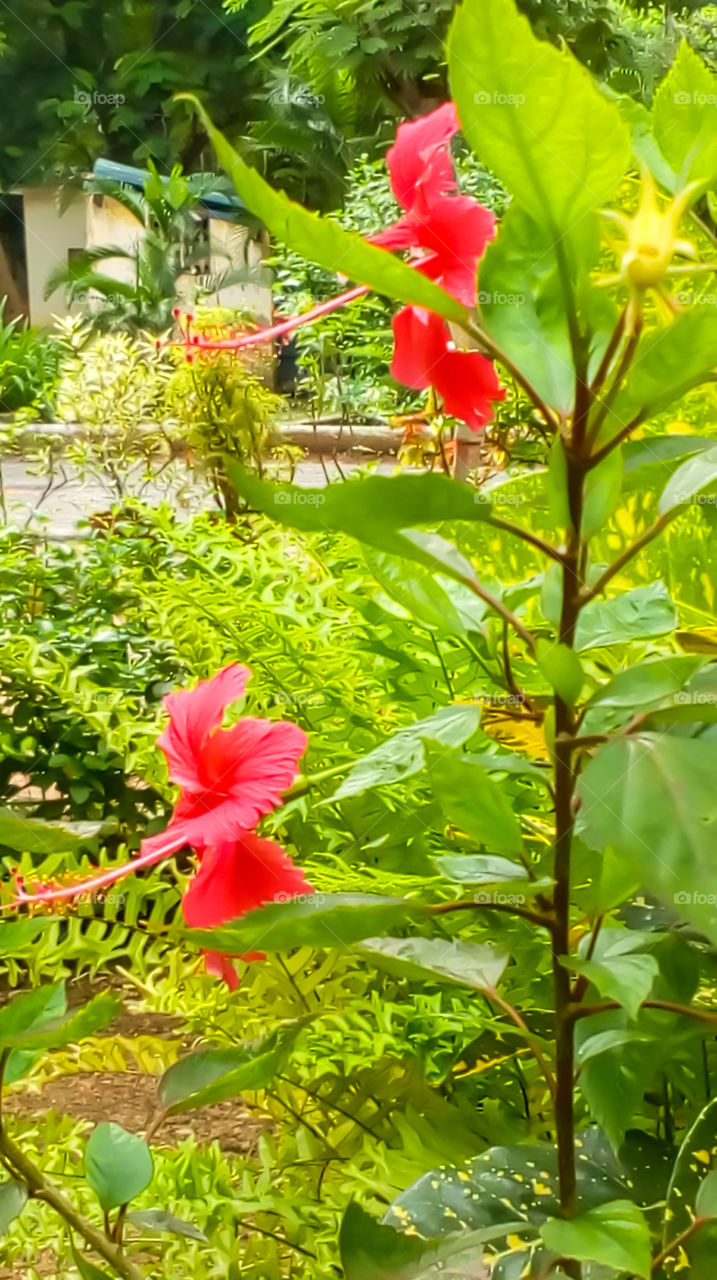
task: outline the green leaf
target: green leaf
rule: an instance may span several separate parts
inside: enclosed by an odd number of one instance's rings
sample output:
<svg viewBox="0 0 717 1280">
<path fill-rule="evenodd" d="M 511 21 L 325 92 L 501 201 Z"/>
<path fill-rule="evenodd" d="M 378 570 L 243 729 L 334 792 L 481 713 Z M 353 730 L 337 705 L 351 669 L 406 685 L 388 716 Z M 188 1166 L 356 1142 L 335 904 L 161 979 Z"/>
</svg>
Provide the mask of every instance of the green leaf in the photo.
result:
<svg viewBox="0 0 717 1280">
<path fill-rule="evenodd" d="M 626 1009 L 631 1018 L 635 1019 L 638 1015 L 641 1004 L 648 998 L 659 971 L 657 959 L 652 954 L 636 954 L 637 950 L 645 944 L 642 938 L 630 931 L 617 928 L 607 928 L 600 933 L 593 958 L 589 960 L 580 958 L 572 960 L 569 967 L 574 971 L 587 977 L 604 999 L 615 1000 Z"/>
<path fill-rule="evenodd" d="M 432 791 L 447 820 L 468 835 L 476 842 L 500 853 L 516 853 L 522 850 L 522 836 L 519 822 L 515 816 L 502 789 L 480 765 L 455 751 L 442 753 L 429 749 L 427 761 Z"/>
<path fill-rule="evenodd" d="M 162 1108 L 172 1114 L 222 1101 L 244 1092 L 265 1088 L 273 1079 L 288 1057 L 296 1037 L 307 1020 L 302 1018 L 290 1026 L 277 1028 L 266 1036 L 235 1049 L 206 1050 L 186 1056 L 171 1066 L 161 1077 L 158 1088 L 159 1102 Z"/>
<path fill-rule="evenodd" d="M 390 556 L 365 547 L 364 556 L 372 574 L 390 595 L 414 618 L 441 634 L 465 636 L 480 629 L 488 607 L 463 584 L 438 574 L 430 574 L 424 569 L 411 570 L 403 557 Z"/>
<path fill-rule="evenodd" d="M 52 1019 L 44 1020 L 40 1024 L 15 1033 L 3 1032 L 0 1024 L 0 1045 L 15 1047 L 27 1051 L 56 1048 L 81 1041 L 109 1024 L 122 1009 L 122 1001 L 118 996 L 105 993 L 95 997 L 82 1008 Z"/>
<path fill-rule="evenodd" d="M 495 989 L 510 958 L 493 945 L 417 937 L 403 939 L 389 938 L 370 938 L 358 945 L 357 950 L 377 966 L 399 977 L 404 977 L 411 981 L 437 980 L 478 990 Z"/>
<path fill-rule="evenodd" d="M 415 1280 L 419 1277 L 438 1276 L 478 1280 L 483 1273 L 480 1245 L 505 1234 L 505 1227 L 490 1227 L 479 1231 L 463 1233 L 459 1240 L 437 1241 L 402 1234 L 396 1228 L 377 1222 L 352 1201 L 345 1212 L 339 1235 L 340 1254 L 346 1280 Z M 452 1269 L 457 1263 L 460 1267 L 459 1272 Z M 525 1225 L 519 1222 L 515 1226 L 521 1229 Z"/>
<path fill-rule="evenodd" d="M 574 706 L 578 699 L 584 683 L 584 677 L 580 660 L 576 652 L 564 644 L 540 639 L 536 645 L 536 661 L 542 674 L 561 699 L 569 705 Z"/>
<path fill-rule="evenodd" d="M 659 514 L 664 515 L 668 512 L 682 506 L 690 505 L 696 497 L 714 486 L 717 481 L 717 446 L 688 459 L 674 473 L 660 496 L 658 507 Z"/>
<path fill-rule="evenodd" d="M 687 42 L 683 41 L 672 66 L 655 95 L 652 115 L 654 135 L 661 152 L 677 176 L 678 190 L 694 180 L 713 180 L 717 175 L 717 141 L 714 130 L 715 103 L 717 99 L 717 79 Z"/>
<path fill-rule="evenodd" d="M 41 1029 L 55 1019 L 64 1015 L 66 1008 L 65 981 L 55 984 L 41 986 L 28 993 L 16 996 L 9 1001 L 0 1011 L 0 1043 L 6 1044 L 27 1033 Z"/>
<path fill-rule="evenodd" d="M 424 532 L 407 526 L 435 523 L 440 520 L 457 519 L 484 522 L 491 519 L 491 505 L 466 487 L 439 475 L 376 477 L 333 484 L 321 489 L 271 484 L 250 475 L 228 456 L 225 465 L 236 490 L 254 509 L 265 512 L 289 527 L 312 532 L 338 531 L 346 533 L 389 554 L 414 560 L 432 572 L 448 576 L 463 584 L 478 584 L 473 567 L 454 545 L 436 533 Z"/>
<path fill-rule="evenodd" d="M 5 846 L 17 852 L 45 855 L 73 851 L 92 842 L 97 836 L 108 830 L 108 824 L 103 822 L 80 822 L 74 823 L 46 822 L 39 819 L 20 816 L 17 811 L 9 808 L 0 808 L 0 846 Z"/>
<path fill-rule="evenodd" d="M 613 729 L 631 718 L 632 714 L 656 707 L 683 690 L 705 661 L 697 655 L 670 655 L 669 658 L 650 659 L 618 672 L 593 694 L 587 705 L 583 728 L 586 733 L 602 732 Z"/>
<path fill-rule="evenodd" d="M 202 1242 L 208 1244 L 208 1237 L 197 1226 L 161 1209 L 133 1210 L 127 1213 L 127 1221 L 133 1225 L 153 1233 L 159 1231 Z"/>
<path fill-rule="evenodd" d="M 28 1199 L 28 1190 L 25 1184 L 19 1181 L 10 1180 L 0 1183 L 0 1236 L 5 1234 L 14 1220 L 19 1216 Z"/>
<path fill-rule="evenodd" d="M 432 715 L 400 729 L 390 738 L 358 761 L 338 789 L 330 798 L 330 803 L 363 793 L 370 788 L 389 785 L 422 771 L 425 764 L 425 744 L 427 740 L 453 747 L 460 746 L 478 730 L 480 719 L 480 707 L 466 703 L 442 708 Z"/>
<path fill-rule="evenodd" d="M 502 884 L 528 880 L 528 872 L 524 866 L 499 856 L 483 855 L 468 856 L 464 855 L 439 855 L 433 859 L 441 874 L 457 883 L 474 885 L 489 884 Z"/>
<path fill-rule="evenodd" d="M 710 377 L 714 368 L 714 354 L 717 343 L 717 313 L 713 306 L 694 306 L 667 326 L 649 330 L 639 343 L 631 368 L 630 376 L 615 399 L 599 435 L 601 443 L 615 436 L 629 421 L 645 421 L 666 409 L 690 389 Z"/>
<path fill-rule="evenodd" d="M 714 851 L 717 832 L 717 744 L 711 741 L 645 733 L 622 737 L 600 747 L 584 771 L 579 784 L 581 800 L 577 831 L 591 848 L 601 850 L 610 844 L 620 856 L 631 861 L 646 885 L 665 902 L 673 905 L 717 943 L 717 908 L 714 887 Z"/>
<path fill-rule="evenodd" d="M 695 1207 L 698 1216 L 704 1217 L 717 1218 L 717 1170 L 709 1173 L 700 1184 L 698 1188 Z"/>
<path fill-rule="evenodd" d="M 395 898 L 356 894 L 317 894 L 295 902 L 273 903 L 254 910 L 234 921 L 210 930 L 187 930 L 184 935 L 199 946 L 233 955 L 241 955 L 257 949 L 272 952 L 285 950 L 300 946 L 332 948 L 349 946 L 363 938 L 388 932 L 392 928 L 407 923 L 426 914 L 427 908 L 422 904 Z"/>
<path fill-rule="evenodd" d="M 568 494 L 568 480 L 567 461 L 564 445 L 561 437 L 556 435 L 548 455 L 548 464 L 545 476 L 545 485 L 549 511 L 551 519 L 559 529 L 564 530 L 571 526 L 571 515 Z"/>
<path fill-rule="evenodd" d="M 54 917 L 45 916 L 39 917 L 9 921 L 7 919 L 0 921 L 0 956 L 4 957 L 25 952 L 27 948 L 31 947 L 41 932 L 54 922 Z"/>
<path fill-rule="evenodd" d="M 449 36 L 448 55 L 451 90 L 465 135 L 480 160 L 502 181 L 522 208 L 556 237 L 574 226 L 588 211 L 601 205 L 624 176 L 630 157 L 629 131 L 623 123 L 616 105 L 601 94 L 588 71 L 566 52 L 536 38 L 526 17 L 519 14 L 511 0 L 467 0 L 458 11 Z"/>
<path fill-rule="evenodd" d="M 311 532 L 344 532 L 384 552 L 393 550 L 387 543 L 392 534 L 412 526 L 433 525 L 456 520 L 483 523 L 490 520 L 494 512 L 486 495 L 439 474 L 384 476 L 371 476 L 333 484 L 317 489 L 262 481 L 234 463 L 230 468 L 231 478 L 239 494 L 254 508 L 291 527 Z"/>
<path fill-rule="evenodd" d="M 288 198 L 284 193 L 274 191 L 256 170 L 247 165 L 212 122 L 204 108 L 191 94 L 177 95 L 191 103 L 203 123 L 220 163 L 227 171 L 237 192 L 250 211 L 260 219 L 276 239 L 287 245 L 307 260 L 405 303 L 421 306 L 463 326 L 469 315 L 464 307 L 425 276 L 409 267 L 387 251 L 370 244 L 355 232 L 345 230 L 336 222 L 311 213 Z"/>
<path fill-rule="evenodd" d="M 459 1168 L 439 1168 L 425 1174 L 395 1200 L 387 1212 L 385 1221 L 404 1230 L 435 1238 L 456 1232 L 504 1224 L 505 1234 L 517 1231 L 516 1221 L 539 1226 L 548 1218 L 560 1214 L 560 1202 L 556 1151 L 552 1144 L 523 1143 L 519 1146 L 495 1146 Z M 594 1160 L 585 1133 L 577 1138 L 580 1158 L 577 1163 L 578 1193 L 581 1206 L 587 1209 L 614 1200 L 627 1192 L 619 1169 L 605 1172 Z"/>
<path fill-rule="evenodd" d="M 580 1089 L 594 1119 L 604 1131 L 615 1149 L 619 1149 L 634 1116 L 639 1109 L 645 1092 L 661 1065 L 663 1056 L 661 1048 L 652 1038 L 649 1054 L 641 1037 L 616 1039 L 611 1046 L 606 1041 L 601 1044 L 599 1053 L 588 1052 L 580 1076 Z M 577 1054 L 581 1058 L 583 1043 L 602 1033 L 593 1026 L 604 1027 L 606 1020 L 626 1017 L 619 1012 L 586 1019 L 578 1026 L 576 1038 Z"/>
<path fill-rule="evenodd" d="M 700 1190 L 707 1175 L 711 1174 L 715 1148 L 717 1144 L 717 1099 L 712 1099 L 700 1114 L 685 1136 L 677 1156 L 667 1192 L 662 1239 L 663 1247 L 675 1239 L 691 1226 L 696 1212 Z M 700 1236 L 686 1246 L 693 1268 L 701 1255 Z M 714 1173 L 712 1179 L 704 1195 L 709 1205 L 714 1193 Z M 713 1272 L 714 1260 L 714 1241 L 710 1239 L 708 1248 Z M 700 1277 L 710 1275 L 709 1270 L 696 1272 Z"/>
<path fill-rule="evenodd" d="M 677 612 L 664 584 L 659 580 L 648 586 L 639 587 L 606 601 L 599 599 L 593 600 L 581 612 L 577 628 L 575 648 L 580 651 L 620 644 L 630 640 L 649 638 L 669 633 L 677 626 Z"/>
<path fill-rule="evenodd" d="M 649 1227 L 640 1209 L 627 1200 L 619 1200 L 592 1209 L 572 1220 L 552 1219 L 541 1228 L 541 1235 L 547 1247 L 564 1257 L 603 1264 L 618 1271 L 626 1271 L 648 1280 L 650 1276 L 651 1256 Z"/>
<path fill-rule="evenodd" d="M 588 538 L 600 530 L 615 508 L 622 490 L 624 469 L 622 449 L 617 447 L 600 463 L 589 472 L 585 480 L 583 515 L 581 526 L 582 536 Z"/>
<path fill-rule="evenodd" d="M 144 1140 L 115 1123 L 102 1123 L 96 1127 L 89 1139 L 85 1151 L 85 1175 L 90 1186 L 97 1196 L 103 1209 L 108 1210 L 128 1203 L 143 1191 L 151 1182 L 153 1175 L 153 1163 L 149 1148 Z"/>
<path fill-rule="evenodd" d="M 93 1263 L 85 1258 L 73 1247 L 72 1251 L 73 1259 L 82 1280 L 110 1280 L 109 1273 L 100 1269 Z"/>
<path fill-rule="evenodd" d="M 479 295 L 482 322 L 488 332 L 539 392 L 548 405 L 567 413 L 572 408 L 575 378 L 561 282 L 550 235 L 519 206 L 512 203 L 501 221 L 499 234 L 489 246 L 480 264 Z"/>
</svg>

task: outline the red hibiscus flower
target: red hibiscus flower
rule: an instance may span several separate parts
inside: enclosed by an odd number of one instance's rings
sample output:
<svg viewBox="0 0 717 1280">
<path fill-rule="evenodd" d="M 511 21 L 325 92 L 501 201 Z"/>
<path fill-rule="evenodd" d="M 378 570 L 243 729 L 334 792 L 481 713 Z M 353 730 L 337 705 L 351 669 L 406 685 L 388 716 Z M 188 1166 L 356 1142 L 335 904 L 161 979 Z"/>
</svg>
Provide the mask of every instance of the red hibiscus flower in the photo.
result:
<svg viewBox="0 0 717 1280">
<path fill-rule="evenodd" d="M 192 689 L 168 695 L 165 702 L 171 720 L 158 741 L 169 762 L 170 777 L 181 789 L 171 820 L 164 832 L 143 841 L 137 858 L 69 886 L 44 886 L 29 894 L 18 879 L 16 904 L 71 899 L 105 887 L 141 868 L 151 866 L 189 845 L 196 853 L 201 863 L 183 898 L 183 912 L 190 927 L 212 928 L 276 899 L 282 901 L 299 893 L 313 893 L 313 888 L 276 842 L 255 836 L 251 828 L 281 803 L 281 793 L 293 783 L 308 739 L 302 730 L 293 724 L 243 717 L 228 730 L 220 727 L 226 707 L 242 696 L 251 670 L 232 664 Z M 208 971 L 223 977 L 233 989 L 238 983 L 236 972 L 228 957 L 208 951 L 205 956 Z"/>
<path fill-rule="evenodd" d="M 476 305 L 477 263 L 496 231 L 494 215 L 473 198 L 459 196 L 449 148 L 451 139 L 459 127 L 454 105 L 448 102 L 426 117 L 401 125 L 387 158 L 392 190 L 405 213 L 395 224 L 370 239 L 385 248 L 414 250 L 412 265 L 469 308 Z M 445 410 L 476 431 L 492 418 L 491 402 L 505 397 L 492 362 L 478 352 L 457 349 L 447 324 L 440 316 L 413 305 L 400 311 L 393 319 L 395 346 L 391 372 L 397 380 L 416 390 L 433 387 L 443 399 Z"/>
</svg>

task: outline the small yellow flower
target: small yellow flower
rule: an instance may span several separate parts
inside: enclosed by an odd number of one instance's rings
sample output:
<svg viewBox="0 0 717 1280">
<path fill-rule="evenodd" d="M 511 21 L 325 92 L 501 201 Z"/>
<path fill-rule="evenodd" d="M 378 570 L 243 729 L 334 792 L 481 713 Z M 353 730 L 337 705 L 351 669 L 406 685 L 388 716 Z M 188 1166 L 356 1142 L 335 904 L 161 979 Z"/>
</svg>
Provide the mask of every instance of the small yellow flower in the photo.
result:
<svg viewBox="0 0 717 1280">
<path fill-rule="evenodd" d="M 660 287 L 675 255 L 695 259 L 697 255 L 695 247 L 691 242 L 677 238 L 678 227 L 698 184 L 689 184 L 673 200 L 667 201 L 660 196 L 652 176 L 646 169 L 643 174 L 640 204 L 632 218 L 617 215 L 625 232 L 627 243 L 621 262 L 621 276 L 639 291 Z"/>
</svg>

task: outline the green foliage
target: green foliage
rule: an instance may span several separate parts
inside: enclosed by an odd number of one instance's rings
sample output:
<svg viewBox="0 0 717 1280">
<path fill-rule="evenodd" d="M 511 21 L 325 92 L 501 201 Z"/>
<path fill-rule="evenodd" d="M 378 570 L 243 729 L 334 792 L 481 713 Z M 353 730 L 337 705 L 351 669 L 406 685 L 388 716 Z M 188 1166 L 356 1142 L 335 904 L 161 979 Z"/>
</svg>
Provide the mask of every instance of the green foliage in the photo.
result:
<svg viewBox="0 0 717 1280">
<path fill-rule="evenodd" d="M 19 318 L 6 322 L 3 317 L 7 299 L 3 299 L 0 305 L 0 412 L 11 413 L 23 410 L 35 417 L 49 416 L 53 388 L 57 377 L 59 353 L 47 334 L 26 324 Z"/>
</svg>

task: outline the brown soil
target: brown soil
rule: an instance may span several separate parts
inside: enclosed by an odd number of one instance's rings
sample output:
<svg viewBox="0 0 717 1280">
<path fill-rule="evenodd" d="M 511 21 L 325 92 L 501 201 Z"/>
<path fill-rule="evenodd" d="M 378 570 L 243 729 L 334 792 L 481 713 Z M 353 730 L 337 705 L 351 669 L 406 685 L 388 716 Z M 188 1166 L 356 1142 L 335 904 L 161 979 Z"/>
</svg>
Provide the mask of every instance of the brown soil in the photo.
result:
<svg viewBox="0 0 717 1280">
<path fill-rule="evenodd" d="M 49 1082 L 38 1092 L 14 1092 L 6 1101 L 5 1112 L 37 1118 L 52 1109 L 78 1120 L 84 1119 L 93 1125 L 106 1121 L 115 1121 L 131 1132 L 143 1133 L 157 1110 L 156 1077 L 131 1072 L 75 1073 Z M 202 1146 L 217 1141 L 227 1153 L 246 1153 L 252 1151 L 264 1124 L 246 1113 L 239 1098 L 166 1119 L 152 1138 L 152 1146 L 171 1147 L 192 1134 Z"/>
</svg>

